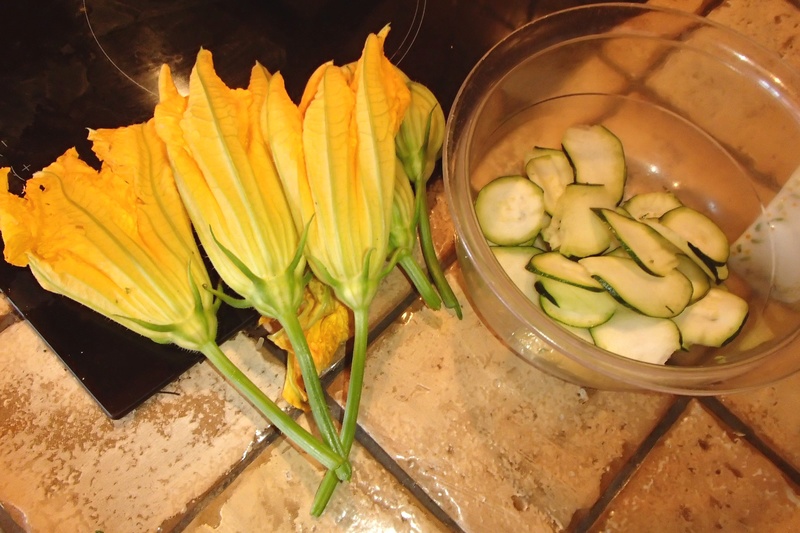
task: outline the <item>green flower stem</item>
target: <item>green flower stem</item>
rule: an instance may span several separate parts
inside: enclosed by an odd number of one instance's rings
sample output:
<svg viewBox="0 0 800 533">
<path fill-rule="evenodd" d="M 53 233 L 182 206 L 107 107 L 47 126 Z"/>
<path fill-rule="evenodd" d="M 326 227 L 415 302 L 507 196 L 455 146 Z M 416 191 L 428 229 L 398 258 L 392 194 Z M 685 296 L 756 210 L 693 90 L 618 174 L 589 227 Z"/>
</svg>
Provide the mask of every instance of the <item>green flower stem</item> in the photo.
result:
<svg viewBox="0 0 800 533">
<path fill-rule="evenodd" d="M 441 298 L 431 283 L 427 275 L 419 264 L 414 258 L 410 251 L 406 249 L 400 252 L 398 262 L 409 277 L 428 307 L 434 310 L 440 309 L 441 305 Z"/>
<path fill-rule="evenodd" d="M 341 441 L 345 451 L 345 457 L 349 456 L 355 437 L 359 407 L 363 385 L 368 336 L 368 305 L 357 309 L 353 309 L 355 324 L 354 344 L 350 378 L 341 433 Z M 327 505 L 338 483 L 336 475 L 329 470 L 325 475 L 317 491 L 311 510 L 311 515 L 319 517 Z"/>
<path fill-rule="evenodd" d="M 346 479 L 345 472 L 350 470 L 348 460 L 333 452 L 328 446 L 320 441 L 283 411 L 231 362 L 215 342 L 208 342 L 198 348 L 211 364 L 215 366 L 243 396 L 247 399 L 277 428 L 300 447 L 332 472 L 335 479 Z"/>
<path fill-rule="evenodd" d="M 424 180 L 414 181 L 416 188 L 416 206 L 421 249 L 429 272 L 438 290 L 444 305 L 448 308 L 454 310 L 458 318 L 462 319 L 462 311 L 458 301 L 444 274 L 435 251 L 428 214 L 427 193 Z"/>
<path fill-rule="evenodd" d="M 301 325 L 298 318 L 294 313 L 287 316 L 278 318 L 293 348 L 302 373 L 303 379 L 312 413 L 318 428 L 327 445 L 340 457 L 347 457 L 335 427 L 326 402 L 318 373 Z M 346 474 L 346 478 L 341 480 L 350 480 L 351 468 L 348 461 L 342 467 L 341 473 Z"/>
</svg>

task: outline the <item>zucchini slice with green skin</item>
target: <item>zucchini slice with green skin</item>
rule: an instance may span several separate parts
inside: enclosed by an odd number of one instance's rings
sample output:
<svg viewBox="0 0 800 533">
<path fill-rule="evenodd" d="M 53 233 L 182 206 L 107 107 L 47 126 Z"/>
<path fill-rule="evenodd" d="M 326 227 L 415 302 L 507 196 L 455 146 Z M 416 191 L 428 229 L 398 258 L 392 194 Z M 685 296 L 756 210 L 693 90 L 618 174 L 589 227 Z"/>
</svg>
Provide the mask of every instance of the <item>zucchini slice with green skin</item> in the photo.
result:
<svg viewBox="0 0 800 533">
<path fill-rule="evenodd" d="M 574 285 L 543 277 L 539 277 L 535 285 L 536 290 L 540 295 L 539 302 L 542 309 L 547 315 L 559 322 L 571 326 L 581 328 L 589 328 L 600 324 L 611 318 L 618 306 L 615 300 L 605 291 L 600 292 L 590 291 Z"/>
<path fill-rule="evenodd" d="M 581 328 L 572 326 L 562 323 L 558 324 L 566 330 L 581 339 L 590 344 L 594 344 L 594 341 L 588 328 Z"/>
<path fill-rule="evenodd" d="M 664 225 L 656 219 L 641 219 L 641 221 L 652 228 L 678 248 L 681 252 L 692 260 L 713 280 L 721 281 L 717 274 L 717 268 L 711 263 L 710 259 L 702 259 L 696 252 L 696 248 L 692 247 L 682 236 Z"/>
<path fill-rule="evenodd" d="M 694 345 L 700 345 L 714 347 L 722 347 L 738 335 L 747 319 L 749 307 L 746 301 L 729 291 L 713 286 L 704 297 L 688 307 L 680 314 L 672 319 L 682 333 L 682 348 L 687 349 Z"/>
<path fill-rule="evenodd" d="M 610 209 L 596 209 L 596 214 L 606 222 L 620 244 L 637 263 L 648 273 L 658 276 L 664 276 L 677 267 L 679 262 L 677 256 L 680 250 L 649 226 L 641 222 Z"/>
<path fill-rule="evenodd" d="M 595 279 L 590 274 L 583 265 L 575 261 L 569 259 L 558 252 L 546 252 L 532 257 L 526 268 L 531 272 L 539 276 L 545 277 L 580 287 L 587 290 L 597 292 L 605 291 L 603 286 Z"/>
<path fill-rule="evenodd" d="M 478 193 L 475 203 L 475 212 L 482 231 L 488 240 L 498 245 L 511 246 L 533 241 L 542 228 L 545 221 L 542 189 L 524 176 L 502 176 L 488 183 Z"/>
<path fill-rule="evenodd" d="M 705 296 L 711 287 L 711 280 L 706 273 L 694 260 L 683 254 L 678 254 L 678 259 L 679 263 L 676 268 L 690 280 L 693 289 L 690 301 L 690 305 Z"/>
<path fill-rule="evenodd" d="M 606 289 L 618 301 L 646 315 L 661 318 L 671 318 L 682 312 L 689 303 L 693 290 L 692 285 L 688 278 L 676 269 L 664 276 L 654 276 L 646 272 L 632 259 L 608 255 L 602 256 L 587 257 L 579 261 Z"/>
<path fill-rule="evenodd" d="M 608 321 L 589 330 L 596 345 L 611 352 L 625 357 L 652 364 L 664 364 L 681 346 L 681 335 L 678 327 L 671 319 L 647 316 L 621 306 Z"/>
<path fill-rule="evenodd" d="M 580 125 L 568 128 L 562 138 L 562 147 L 574 170 L 575 181 L 579 183 L 603 185 L 608 191 L 615 206 L 622 201 L 627 174 L 627 167 L 622 143 L 612 132 L 602 125 Z"/>
<path fill-rule="evenodd" d="M 503 269 L 515 285 L 529 298 L 534 301 L 538 301 L 538 295 L 535 290 L 534 285 L 536 281 L 536 276 L 531 272 L 525 269 L 535 255 L 543 253 L 541 249 L 526 246 L 504 247 L 497 246 L 491 248 L 491 250 Z"/>
<path fill-rule="evenodd" d="M 656 191 L 641 193 L 633 196 L 624 202 L 621 206 L 633 219 L 651 218 L 658 218 L 668 211 L 683 205 L 679 199 L 671 192 L 667 191 Z"/>
<path fill-rule="evenodd" d="M 479 191 L 475 201 L 476 216 L 484 236 L 492 243 L 503 246 L 511 246 L 533 242 L 547 220 L 543 205 L 543 191 L 525 176 L 514 175 L 500 177 L 488 183 Z"/>
<path fill-rule="evenodd" d="M 600 185 L 574 183 L 566 186 L 565 190 L 558 202 L 555 213 L 550 224 L 542 234 L 553 249 L 557 249 L 565 256 L 579 258 L 602 253 L 609 248 L 612 242 L 612 235 L 606 224 L 593 212 L 592 208 L 614 208 L 615 202 L 609 195 L 606 188 Z"/>
<path fill-rule="evenodd" d="M 532 152 L 531 157 L 526 161 L 525 170 L 528 178 L 540 187 L 544 194 L 544 207 L 547 213 L 552 215 L 555 211 L 557 202 L 563 193 L 567 185 L 574 182 L 573 170 L 565 154 L 560 150 L 536 147 Z"/>
<path fill-rule="evenodd" d="M 685 239 L 694 250 L 696 255 L 702 259 L 706 258 L 710 260 L 713 266 L 725 266 L 730 253 L 730 247 L 727 237 L 717 224 L 705 215 L 687 206 L 681 206 L 666 212 L 659 218 L 659 222 Z"/>
</svg>

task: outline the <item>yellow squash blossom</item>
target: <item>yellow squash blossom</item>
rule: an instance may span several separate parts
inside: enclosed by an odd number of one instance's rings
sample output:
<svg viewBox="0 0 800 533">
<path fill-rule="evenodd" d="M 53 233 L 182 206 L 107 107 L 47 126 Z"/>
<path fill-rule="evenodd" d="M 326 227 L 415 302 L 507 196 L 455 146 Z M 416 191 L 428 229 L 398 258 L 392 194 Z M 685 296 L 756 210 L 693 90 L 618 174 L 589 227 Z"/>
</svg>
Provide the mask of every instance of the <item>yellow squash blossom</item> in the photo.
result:
<svg viewBox="0 0 800 533">
<path fill-rule="evenodd" d="M 389 27 L 377 34 L 368 35 L 360 58 L 354 68 L 323 64 L 311 77 L 298 107 L 290 100 L 278 73 L 273 77 L 267 102 L 268 125 L 273 156 L 297 219 L 309 229 L 305 253 L 312 269 L 319 279 L 333 288 L 338 299 L 353 311 L 355 332 L 348 397 L 342 426 L 341 439 L 347 456 L 353 443 L 363 381 L 368 329 L 368 311 L 380 281 L 393 266 L 393 261 L 388 261 L 396 168 L 395 137 L 410 99 L 409 91 L 399 73 L 384 54 L 383 45 Z M 336 480 L 329 471 L 318 492 L 312 513 L 321 514 L 335 487 Z"/>
<path fill-rule="evenodd" d="M 240 392 L 265 414 L 270 421 L 328 468 L 338 469 L 344 461 L 288 416 L 233 365 L 216 344 L 218 305 L 211 293 L 204 289 L 210 282 L 193 237 L 190 222 L 175 186 L 164 146 L 150 122 L 123 128 L 91 131 L 90 138 L 102 166 L 99 172 L 80 159 L 75 149 L 70 149 L 55 162 L 33 176 L 26 184 L 24 198 L 9 193 L 8 169 L 0 169 L 0 232 L 5 242 L 4 259 L 17 266 L 29 266 L 42 287 L 73 299 L 130 329 L 160 343 L 173 343 L 184 348 L 202 352 Z"/>
<path fill-rule="evenodd" d="M 383 52 L 383 44 L 387 31 L 368 37 L 362 56 L 354 69 L 344 69 L 329 63 L 324 64 L 311 76 L 299 106 L 294 104 L 286 93 L 280 73 L 274 74 L 267 103 L 271 146 L 278 170 L 295 213 L 299 215 L 302 225 L 309 227 L 306 255 L 312 268 L 320 279 L 333 287 L 339 299 L 351 308 L 360 307 L 373 298 L 379 281 L 385 270 L 393 202 L 395 166 L 394 138 L 410 97 L 408 90 Z"/>
<path fill-rule="evenodd" d="M 219 296 L 232 305 L 253 307 L 261 314 L 278 320 L 288 336 L 302 369 L 314 418 L 326 442 L 338 454 L 345 455 L 324 398 L 318 374 L 297 316 L 304 292 L 306 260 L 302 252 L 302 238 L 289 207 L 270 152 L 266 113 L 266 101 L 271 83 L 269 71 L 257 63 L 253 68 L 248 89 L 231 89 L 216 75 L 210 50 L 200 50 L 190 76 L 188 97 L 181 96 L 174 84 L 168 66 L 162 68 L 159 85 L 161 101 L 156 108 L 155 117 L 158 133 L 166 143 L 179 191 L 202 244 L 211 262 L 225 283 L 243 299 L 238 303 L 224 295 Z M 348 466 L 336 472 L 343 480 L 350 475 Z"/>
<path fill-rule="evenodd" d="M 194 350 L 217 333 L 211 294 L 202 292 L 198 303 L 192 294 L 195 287 L 210 283 L 193 239 L 190 224 L 174 186 L 162 145 L 149 123 L 116 130 L 99 130 L 89 132 L 95 151 L 104 164 L 99 172 L 81 160 L 73 147 L 27 182 L 24 198 L 8 193 L 7 173 L 0 186 L 0 230 L 6 243 L 5 259 L 12 264 L 29 267 L 44 289 L 65 295 L 160 343 L 172 343 Z"/>
</svg>

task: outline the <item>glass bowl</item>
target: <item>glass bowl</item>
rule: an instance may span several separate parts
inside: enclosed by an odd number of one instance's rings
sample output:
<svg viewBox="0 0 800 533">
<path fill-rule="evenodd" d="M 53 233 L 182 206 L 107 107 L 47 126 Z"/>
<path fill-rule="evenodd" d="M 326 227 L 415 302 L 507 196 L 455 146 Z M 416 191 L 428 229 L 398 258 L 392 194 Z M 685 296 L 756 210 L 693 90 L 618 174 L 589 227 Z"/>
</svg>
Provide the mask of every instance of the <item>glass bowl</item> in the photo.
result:
<svg viewBox="0 0 800 533">
<path fill-rule="evenodd" d="M 800 370 L 800 189 L 800 76 L 776 55 L 737 33 L 702 18 L 670 9 L 618 3 L 571 8 L 536 20 L 508 35 L 479 61 L 463 83 L 450 112 L 443 156 L 445 188 L 456 231 L 457 254 L 469 299 L 482 320 L 518 355 L 543 371 L 584 386 L 606 389 L 644 389 L 695 395 L 727 393 L 766 385 Z M 643 363 L 612 354 L 566 331 L 546 316 L 506 275 L 483 237 L 473 208 L 477 191 L 490 180 L 507 174 L 522 174 L 525 153 L 535 146 L 558 147 L 565 128 L 577 124 L 604 124 L 623 142 L 628 168 L 626 195 L 653 190 L 671 190 L 686 204 L 707 214 L 723 229 L 732 244 L 728 288 L 749 301 L 749 316 L 738 338 L 722 348 L 696 348 L 675 354 L 665 366 Z"/>
</svg>

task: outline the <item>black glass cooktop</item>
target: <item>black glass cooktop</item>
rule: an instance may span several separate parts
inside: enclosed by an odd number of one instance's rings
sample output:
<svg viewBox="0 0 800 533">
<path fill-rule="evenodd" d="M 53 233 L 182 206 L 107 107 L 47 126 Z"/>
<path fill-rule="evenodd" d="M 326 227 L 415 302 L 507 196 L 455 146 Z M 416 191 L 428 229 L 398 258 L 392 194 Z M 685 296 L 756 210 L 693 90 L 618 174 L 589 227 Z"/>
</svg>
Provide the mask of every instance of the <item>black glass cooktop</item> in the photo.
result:
<svg viewBox="0 0 800 533">
<path fill-rule="evenodd" d="M 461 83 L 477 60 L 498 40 L 527 21 L 553 10 L 587 2 L 563 0 L 536 1 L 458 0 L 53 0 L 45 2 L 4 2 L 0 12 L 4 22 L 0 42 L 0 164 L 11 167 L 15 188 L 21 190 L 25 180 L 74 145 L 87 161 L 94 161 L 86 137 L 86 128 L 120 127 L 150 119 L 156 102 L 157 74 L 161 63 L 168 63 L 177 77 L 187 76 L 200 46 L 213 51 L 217 72 L 230 86 L 245 87 L 253 63 L 258 60 L 271 71 L 282 70 L 291 96 L 298 98 L 309 75 L 322 62 L 332 60 L 341 65 L 358 57 L 366 35 L 390 23 L 393 28 L 386 43 L 386 54 L 410 76 L 432 88 L 447 112 Z M 0 260 L 0 288 L 112 419 L 126 414 L 198 361 L 199 355 L 146 340 L 75 303 L 42 290 L 27 269 L 15 268 Z M 220 313 L 220 342 L 255 322 L 255 314 L 223 308 Z"/>
</svg>

